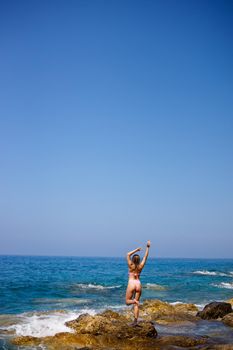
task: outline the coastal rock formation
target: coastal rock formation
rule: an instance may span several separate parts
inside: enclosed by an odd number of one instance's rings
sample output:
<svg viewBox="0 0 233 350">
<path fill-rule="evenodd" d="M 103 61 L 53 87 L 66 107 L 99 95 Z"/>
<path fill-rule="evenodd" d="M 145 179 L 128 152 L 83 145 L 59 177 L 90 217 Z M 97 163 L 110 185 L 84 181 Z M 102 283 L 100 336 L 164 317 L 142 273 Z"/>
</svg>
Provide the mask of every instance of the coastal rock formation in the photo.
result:
<svg viewBox="0 0 233 350">
<path fill-rule="evenodd" d="M 154 321 L 160 324 L 169 324 L 176 323 L 180 324 L 186 323 L 195 322 L 199 319 L 196 316 L 198 309 L 194 304 L 187 304 L 179 303 L 172 305 L 166 302 L 158 300 L 146 300 L 143 304 L 140 309 L 140 315 L 145 319 L 149 321 Z"/>
<path fill-rule="evenodd" d="M 51 350 L 75 350 L 85 348 L 91 350 L 97 349 L 95 348 L 90 340 L 84 336 L 79 337 L 75 334 L 69 333 L 63 332 L 65 333 L 58 333 L 53 336 L 42 337 L 22 336 L 17 337 L 13 339 L 12 344 L 20 346 L 28 346 L 29 350 L 35 347 L 40 346 L 40 348 L 43 348 Z"/>
<path fill-rule="evenodd" d="M 222 318 L 223 323 L 231 327 L 233 327 L 233 312 L 230 313 L 223 317 L 223 320 Z"/>
<path fill-rule="evenodd" d="M 196 317 L 197 307 L 192 304 L 171 304 L 158 300 L 147 300 L 141 305 L 140 312 L 140 319 L 142 319 L 136 327 L 131 325 L 132 319 L 132 311 L 128 310 L 120 313 L 110 310 L 106 310 L 105 312 L 92 316 L 88 314 L 82 314 L 77 319 L 66 322 L 66 326 L 71 328 L 72 333 L 65 332 L 50 336 L 41 338 L 31 337 L 16 337 L 13 341 L 14 344 L 28 346 L 29 349 L 35 346 L 44 346 L 44 348 L 51 350 L 76 350 L 80 349 L 91 350 L 133 350 L 147 350 L 151 349 L 155 350 L 194 349 L 215 349 L 207 346 L 212 343 L 208 337 L 198 337 L 190 334 L 184 335 L 161 335 L 157 336 L 156 323 L 166 325 L 168 325 L 168 329 L 173 326 L 182 326 L 188 322 L 191 327 L 194 322 L 200 321 L 200 318 Z"/>
<path fill-rule="evenodd" d="M 140 312 L 149 313 L 154 315 L 158 314 L 159 316 L 172 313 L 182 312 L 186 312 L 190 314 L 195 314 L 198 310 L 198 308 L 193 304 L 178 303 L 174 304 L 173 305 L 163 301 L 155 299 L 156 300 L 145 300 L 143 304 L 141 305 Z"/>
<path fill-rule="evenodd" d="M 117 342 L 111 343 L 103 342 L 102 336 L 94 340 L 84 335 L 80 337 L 74 334 L 68 333 L 60 333 L 52 337 L 39 338 L 29 337 L 19 337 L 14 340 L 14 344 L 20 346 L 26 346 L 30 349 L 35 346 L 39 346 L 51 350 L 111 350 L 133 350 L 131 349 L 140 350 L 161 350 L 190 349 L 200 349 L 200 346 L 204 346 L 207 341 L 204 337 L 200 339 L 189 336 L 174 335 L 170 336 L 165 336 L 158 339 L 151 339 L 147 341 L 143 341 L 142 339 L 136 337 L 130 340 L 120 341 L 120 338 Z M 212 347 L 207 349 L 213 349 Z M 232 350 L 227 348 L 226 350 Z"/>
<path fill-rule="evenodd" d="M 82 347 L 90 346 L 94 350 L 96 347 L 104 349 L 116 349 L 120 348 L 125 349 L 130 349 L 130 344 L 134 341 L 140 345 L 140 349 L 146 349 L 153 345 L 157 336 L 157 332 L 152 322 L 144 321 L 139 322 L 137 326 L 131 326 L 128 315 L 124 315 L 108 310 L 103 313 L 92 316 L 88 314 L 83 314 L 74 320 L 66 322 L 66 326 L 72 328 L 74 333 L 58 333 L 54 336 L 41 338 L 31 337 L 17 337 L 13 340 L 13 344 L 20 345 L 36 346 L 40 344 L 55 350 L 73 350 Z"/>
<path fill-rule="evenodd" d="M 199 317 L 206 320 L 222 318 L 223 317 L 229 313 L 230 313 L 233 311 L 230 303 L 222 302 L 213 302 L 206 305 L 203 310 L 198 312 L 197 315 Z"/>
<path fill-rule="evenodd" d="M 118 314 L 110 311 L 98 315 L 92 316 L 88 314 L 84 314 L 80 316 L 75 320 L 66 322 L 66 326 L 67 326 L 75 330 L 75 333 L 80 334 L 89 334 L 95 336 L 100 336 L 98 335 L 107 336 L 110 338 L 127 339 L 136 337 L 143 338 L 154 338 L 157 336 L 157 332 L 155 328 L 151 322 L 139 322 L 138 327 L 133 327 L 127 323 L 127 317 Z"/>
</svg>

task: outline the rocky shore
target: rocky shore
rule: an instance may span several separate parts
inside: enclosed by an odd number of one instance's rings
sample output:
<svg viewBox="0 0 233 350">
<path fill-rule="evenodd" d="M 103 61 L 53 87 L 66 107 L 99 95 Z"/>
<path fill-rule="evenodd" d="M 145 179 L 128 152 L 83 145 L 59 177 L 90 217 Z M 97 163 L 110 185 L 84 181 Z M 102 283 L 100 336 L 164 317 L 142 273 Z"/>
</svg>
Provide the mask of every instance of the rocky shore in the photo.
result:
<svg viewBox="0 0 233 350">
<path fill-rule="evenodd" d="M 146 300 L 140 307 L 140 320 L 137 326 L 132 326 L 132 310 L 123 311 L 120 313 L 109 310 L 99 314 L 92 316 L 88 314 L 83 314 L 73 321 L 66 322 L 66 326 L 70 327 L 71 333 L 68 332 L 58 333 L 54 336 L 40 338 L 28 336 L 22 336 L 13 338 L 12 343 L 19 346 L 28 346 L 29 350 L 32 346 L 44 346 L 44 348 L 51 350 L 95 350 L 100 349 L 107 350 L 135 350 L 162 349 L 160 350 L 194 349 L 210 350 L 212 349 L 233 350 L 233 343 L 229 344 L 229 340 L 225 339 L 220 341 L 216 335 L 212 334 L 196 335 L 195 328 L 202 322 L 219 322 L 219 325 L 227 325 L 233 334 L 233 312 L 232 307 L 233 303 L 233 299 L 226 302 L 214 302 L 209 304 L 201 311 L 193 304 L 186 304 L 180 303 L 174 305 L 158 300 Z M 174 333 L 174 329 L 182 329 L 185 327 L 190 331 L 186 334 L 182 334 L 178 332 Z M 160 334 L 159 327 L 167 327 L 167 333 Z"/>
</svg>

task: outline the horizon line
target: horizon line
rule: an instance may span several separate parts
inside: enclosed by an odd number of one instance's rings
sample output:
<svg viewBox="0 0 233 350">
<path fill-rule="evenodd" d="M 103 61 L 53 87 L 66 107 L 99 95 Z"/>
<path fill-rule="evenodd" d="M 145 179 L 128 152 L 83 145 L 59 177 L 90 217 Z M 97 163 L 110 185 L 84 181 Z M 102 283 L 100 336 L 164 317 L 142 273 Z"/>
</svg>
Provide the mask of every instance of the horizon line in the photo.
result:
<svg viewBox="0 0 233 350">
<path fill-rule="evenodd" d="M 0 254 L 0 256 L 12 256 L 31 257 L 65 257 L 70 258 L 68 257 L 75 258 L 105 258 L 103 259 L 112 258 L 124 258 L 124 256 L 123 255 L 119 256 L 107 256 L 83 255 L 49 255 L 33 254 L 35 255 L 27 254 Z M 207 260 L 212 260 L 210 259 L 217 260 L 224 260 L 222 259 L 229 260 L 233 260 L 233 257 L 172 257 L 166 256 L 168 257 L 156 256 L 150 256 L 150 258 L 155 259 L 187 259 L 192 260 L 196 259 Z"/>
</svg>

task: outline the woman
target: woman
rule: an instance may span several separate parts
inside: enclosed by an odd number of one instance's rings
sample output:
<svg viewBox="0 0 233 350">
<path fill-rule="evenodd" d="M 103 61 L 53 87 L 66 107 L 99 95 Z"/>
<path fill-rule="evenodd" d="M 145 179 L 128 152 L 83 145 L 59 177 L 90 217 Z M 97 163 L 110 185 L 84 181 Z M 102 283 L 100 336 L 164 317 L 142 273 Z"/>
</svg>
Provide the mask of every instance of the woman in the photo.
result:
<svg viewBox="0 0 233 350">
<path fill-rule="evenodd" d="M 132 251 L 127 254 L 127 261 L 129 269 L 129 277 L 128 284 L 126 292 L 126 304 L 129 305 L 134 304 L 134 320 L 133 325 L 137 325 L 137 322 L 139 314 L 139 302 L 141 294 L 142 286 L 141 288 L 141 283 L 139 278 L 142 270 L 147 260 L 147 259 L 149 252 L 150 245 L 150 241 L 148 241 L 146 251 L 144 256 L 141 262 L 140 261 L 140 257 L 138 254 L 134 254 L 142 249 L 138 248 Z M 132 254 L 134 256 L 131 258 Z"/>
</svg>

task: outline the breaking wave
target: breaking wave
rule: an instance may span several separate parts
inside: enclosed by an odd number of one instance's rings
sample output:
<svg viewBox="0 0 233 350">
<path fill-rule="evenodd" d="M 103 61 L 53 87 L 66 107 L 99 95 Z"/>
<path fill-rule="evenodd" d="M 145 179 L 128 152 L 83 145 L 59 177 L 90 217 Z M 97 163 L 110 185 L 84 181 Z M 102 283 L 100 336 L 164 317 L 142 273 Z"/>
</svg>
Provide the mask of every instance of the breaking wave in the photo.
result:
<svg viewBox="0 0 233 350">
<path fill-rule="evenodd" d="M 20 318 L 18 322 L 7 327 L 0 327 L 9 331 L 14 331 L 17 336 L 32 336 L 39 337 L 52 336 L 57 333 L 64 332 L 68 332 L 72 333 L 74 331 L 65 325 L 65 322 L 75 319 L 79 316 L 84 313 L 88 313 L 92 315 L 96 314 L 96 311 L 91 309 L 84 309 L 77 312 L 60 310 L 62 311 L 44 312 L 28 313 L 24 313 L 17 316 Z"/>
<path fill-rule="evenodd" d="M 233 289 L 233 283 L 223 282 L 219 283 L 221 284 L 211 284 L 214 286 L 220 288 Z"/>
<path fill-rule="evenodd" d="M 60 299 L 54 298 L 37 298 L 33 300 L 34 303 L 39 304 L 49 304 L 66 305 L 73 305 L 71 304 L 77 305 L 89 303 L 92 301 L 87 299 L 73 298 L 58 298 Z"/>
<path fill-rule="evenodd" d="M 80 283 L 79 284 L 75 284 L 73 287 L 80 289 L 94 289 L 99 290 L 112 289 L 116 289 L 121 287 L 121 285 L 109 286 L 97 285 L 89 283 L 90 284 Z"/>
<path fill-rule="evenodd" d="M 193 274 L 201 275 L 214 276 L 224 276 L 229 277 L 229 276 L 233 277 L 233 276 L 232 272 L 228 273 L 226 273 L 215 271 L 201 270 L 197 270 L 199 271 L 194 271 Z"/>
</svg>

